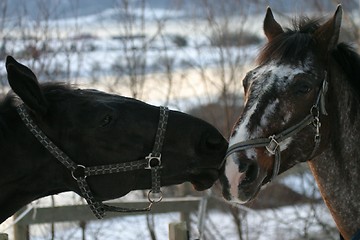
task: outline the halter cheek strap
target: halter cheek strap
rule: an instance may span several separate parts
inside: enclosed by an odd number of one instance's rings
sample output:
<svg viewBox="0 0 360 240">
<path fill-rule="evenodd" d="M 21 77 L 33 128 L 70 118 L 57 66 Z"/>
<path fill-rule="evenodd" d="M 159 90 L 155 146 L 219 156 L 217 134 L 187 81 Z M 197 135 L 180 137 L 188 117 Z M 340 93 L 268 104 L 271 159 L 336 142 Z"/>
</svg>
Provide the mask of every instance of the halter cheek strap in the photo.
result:
<svg viewBox="0 0 360 240">
<path fill-rule="evenodd" d="M 85 198 L 91 210 L 98 219 L 102 219 L 105 215 L 105 211 L 120 212 L 138 212 L 149 211 L 154 203 L 160 202 L 162 199 L 162 193 L 160 189 L 160 169 L 162 168 L 161 164 L 161 152 L 166 130 L 168 115 L 168 109 L 165 107 L 160 107 L 160 116 L 154 146 L 152 151 L 145 159 L 129 162 L 115 164 L 87 167 L 75 163 L 46 136 L 43 132 L 34 122 L 28 113 L 23 103 L 17 107 L 18 113 L 25 124 L 30 131 L 45 148 L 61 163 L 70 171 L 72 176 L 76 181 L 83 197 Z M 145 208 L 139 209 L 130 209 L 106 205 L 100 201 L 96 200 L 86 180 L 88 176 L 103 175 L 143 169 L 151 170 L 151 175 L 152 187 L 148 194 L 149 205 Z"/>
<path fill-rule="evenodd" d="M 327 115 L 325 107 L 325 97 L 327 90 L 328 86 L 327 77 L 327 73 L 325 70 L 325 77 L 314 104 L 310 110 L 310 112 L 303 120 L 296 124 L 275 135 L 273 135 L 267 138 L 262 138 L 252 139 L 234 144 L 235 145 L 230 146 L 223 161 L 225 161 L 231 154 L 251 148 L 264 147 L 270 154 L 275 156 L 274 161 L 273 171 L 271 179 L 272 181 L 278 174 L 280 169 L 281 161 L 281 155 L 280 144 L 289 138 L 295 135 L 306 127 L 312 124 L 315 128 L 314 144 L 315 142 L 314 148 L 310 156 L 311 159 L 318 149 L 321 139 L 320 133 L 320 129 L 321 125 L 319 117 L 320 113 Z"/>
</svg>

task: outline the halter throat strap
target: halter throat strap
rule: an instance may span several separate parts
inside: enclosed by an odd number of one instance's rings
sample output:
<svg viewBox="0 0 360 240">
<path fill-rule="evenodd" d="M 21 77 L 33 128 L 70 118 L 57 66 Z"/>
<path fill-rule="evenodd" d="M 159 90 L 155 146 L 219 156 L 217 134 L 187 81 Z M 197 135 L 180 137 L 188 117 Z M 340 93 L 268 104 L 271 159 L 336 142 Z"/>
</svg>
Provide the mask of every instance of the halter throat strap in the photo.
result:
<svg viewBox="0 0 360 240">
<path fill-rule="evenodd" d="M 72 176 L 76 181 L 83 197 L 84 197 L 93 213 L 98 219 L 102 219 L 105 215 L 105 211 L 120 212 L 137 212 L 150 211 L 153 204 L 162 201 L 162 193 L 160 189 L 161 184 L 160 181 L 161 157 L 161 152 L 166 130 L 168 115 L 168 108 L 160 106 L 160 114 L 154 146 L 152 151 L 146 158 L 135 161 L 115 164 L 87 167 L 75 163 L 44 134 L 44 133 L 34 122 L 27 111 L 24 104 L 22 104 L 17 107 L 17 111 L 22 120 L 29 130 L 44 147 L 61 163 L 70 171 Z M 86 180 L 88 176 L 103 175 L 138 170 L 142 169 L 151 170 L 152 189 L 148 192 L 148 199 L 149 203 L 148 207 L 137 209 L 132 209 L 106 205 L 100 201 L 96 200 Z"/>
<path fill-rule="evenodd" d="M 309 113 L 303 120 L 296 124 L 284 130 L 278 134 L 265 138 L 260 138 L 252 139 L 234 144 L 235 145 L 230 146 L 226 154 L 225 159 L 235 152 L 242 151 L 250 148 L 265 147 L 270 154 L 275 156 L 273 170 L 270 182 L 278 175 L 280 169 L 281 161 L 281 153 L 280 144 L 289 138 L 295 135 L 308 126 L 312 124 L 315 128 L 315 132 L 314 141 L 315 143 L 314 148 L 310 156 L 311 159 L 318 149 L 321 140 L 320 133 L 320 129 L 321 125 L 319 117 L 320 113 L 324 115 L 328 115 L 325 108 L 325 97 L 327 90 L 328 86 L 327 77 L 327 73 L 325 70 L 325 76 L 318 94 L 314 104 L 311 108 Z"/>
</svg>

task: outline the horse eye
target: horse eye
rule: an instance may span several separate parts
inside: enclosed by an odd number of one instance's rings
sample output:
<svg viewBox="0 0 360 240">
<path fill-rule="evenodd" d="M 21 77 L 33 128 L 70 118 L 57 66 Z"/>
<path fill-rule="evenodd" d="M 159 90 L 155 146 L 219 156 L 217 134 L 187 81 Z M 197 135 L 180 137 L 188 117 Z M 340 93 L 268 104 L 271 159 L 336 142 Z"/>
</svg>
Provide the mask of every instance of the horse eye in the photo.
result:
<svg viewBox="0 0 360 240">
<path fill-rule="evenodd" d="M 112 119 L 112 116 L 108 115 L 106 115 L 103 119 L 100 125 L 100 127 L 104 127 L 111 123 Z"/>
<path fill-rule="evenodd" d="M 303 95 L 309 93 L 312 89 L 310 85 L 306 84 L 303 84 L 299 85 L 296 89 L 296 94 L 301 95 Z"/>
</svg>

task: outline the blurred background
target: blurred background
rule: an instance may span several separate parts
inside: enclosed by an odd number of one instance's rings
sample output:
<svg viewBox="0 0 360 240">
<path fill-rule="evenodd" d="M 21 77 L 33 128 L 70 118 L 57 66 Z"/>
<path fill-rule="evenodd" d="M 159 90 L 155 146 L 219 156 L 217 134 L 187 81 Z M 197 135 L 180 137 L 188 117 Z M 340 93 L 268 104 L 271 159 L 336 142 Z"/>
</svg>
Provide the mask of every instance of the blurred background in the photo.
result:
<svg viewBox="0 0 360 240">
<path fill-rule="evenodd" d="M 243 103 L 242 79 L 246 72 L 253 67 L 256 55 L 266 41 L 261 27 L 267 6 L 271 7 L 276 19 L 285 27 L 291 27 L 291 19 L 304 15 L 311 17 L 330 17 L 334 12 L 338 3 L 342 4 L 344 10 L 341 40 L 350 43 L 356 50 L 359 46 L 360 0 L 333 1 L 329 0 L 311 0 L 307 1 L 281 0 L 126 0 L 0 0 L 0 66 L 4 66 L 5 55 L 13 55 L 17 60 L 30 67 L 42 82 L 51 81 L 60 81 L 86 88 L 95 88 L 142 100 L 155 105 L 165 105 L 172 109 L 183 111 L 199 117 L 213 124 L 228 138 L 233 125 L 241 112 Z M 237 239 L 241 240 L 266 239 L 338 239 L 338 234 L 334 223 L 320 196 L 313 178 L 305 163 L 283 174 L 273 182 L 265 186 L 258 199 L 244 206 L 233 205 L 223 201 L 218 183 L 210 190 L 198 193 L 188 184 L 164 188 L 164 195 L 185 203 L 190 199 L 195 200 L 196 207 L 190 208 L 180 204 L 176 211 L 127 216 L 118 214 L 101 221 L 92 219 L 67 222 L 53 222 L 21 226 L 26 232 L 26 238 L 39 240 L 48 239 L 149 239 L 153 240 L 168 239 L 168 226 L 170 222 L 187 221 L 190 239 Z M 37 208 L 84 204 L 84 200 L 72 193 L 64 193 L 35 201 L 24 209 L 27 218 L 38 220 Z M 0 232 L 6 232 L 14 240 L 14 219 L 22 221 L 19 214 L 0 225 Z M 0 67 L 0 94 L 5 95 L 9 90 L 5 67 Z M 147 192 L 134 191 L 118 201 L 128 202 L 143 199 Z"/>
</svg>

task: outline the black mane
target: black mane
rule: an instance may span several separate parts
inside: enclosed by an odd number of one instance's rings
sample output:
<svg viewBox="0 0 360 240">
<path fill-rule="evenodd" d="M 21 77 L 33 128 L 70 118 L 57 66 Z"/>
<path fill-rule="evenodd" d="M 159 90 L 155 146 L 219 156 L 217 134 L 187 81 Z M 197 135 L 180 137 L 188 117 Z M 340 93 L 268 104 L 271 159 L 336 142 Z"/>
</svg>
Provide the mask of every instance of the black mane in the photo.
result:
<svg viewBox="0 0 360 240">
<path fill-rule="evenodd" d="M 309 51 L 316 52 L 317 44 L 314 38 L 313 34 L 321 25 L 322 19 L 311 19 L 304 17 L 292 22 L 294 23 L 292 28 L 285 29 L 284 33 L 280 34 L 271 41 L 270 41 L 264 46 L 257 59 L 258 64 L 265 64 L 269 61 L 276 60 L 297 64 L 304 61 Z M 360 98 L 360 56 L 351 46 L 345 43 L 339 43 L 336 49 L 332 50 L 331 55 L 340 66 L 357 96 Z"/>
<path fill-rule="evenodd" d="M 73 93 L 76 88 L 76 86 L 71 84 L 54 82 L 48 82 L 40 85 L 42 90 L 46 96 L 53 95 L 52 93 L 56 91 L 58 93 L 62 93 L 60 94 L 56 94 L 57 98 L 65 98 L 69 96 L 69 94 L 75 94 Z M 19 98 L 13 91 L 9 91 L 0 101 L 0 109 L 3 109 L 8 106 L 12 106 L 21 100 Z"/>
<path fill-rule="evenodd" d="M 70 84 L 63 82 L 47 82 L 40 84 L 40 86 L 42 90 L 45 94 L 49 92 L 55 91 L 60 90 L 58 91 L 63 91 L 65 92 L 73 90 L 76 88 L 76 85 Z M 1 100 L 4 101 L 8 98 L 12 98 L 16 97 L 16 95 L 13 91 L 9 91 L 9 93 Z"/>
<path fill-rule="evenodd" d="M 304 17 L 293 21 L 293 29 L 288 28 L 281 34 L 276 37 L 265 45 L 259 55 L 256 61 L 260 64 L 263 64 L 271 60 L 277 60 L 297 63 L 299 60 L 301 61 L 305 60 L 307 54 L 311 48 L 315 43 L 313 37 L 313 33 L 319 28 L 320 24 L 320 19 L 311 19 Z"/>
<path fill-rule="evenodd" d="M 0 102 L 0 142 L 7 141 L 4 135 L 4 131 L 10 131 L 15 127 L 11 125 L 15 122 L 13 121 L 5 121 L 4 116 L 9 116 L 8 111 L 22 102 L 18 96 L 11 90 L 5 95 L 1 97 Z M 46 96 L 52 98 L 56 98 L 57 100 L 64 99 L 68 98 L 69 96 L 74 94 L 75 87 L 72 85 L 64 83 L 58 83 L 48 82 L 40 85 L 42 90 Z M 54 94 L 56 90 L 57 94 Z"/>
<path fill-rule="evenodd" d="M 359 99 L 360 97 L 360 57 L 358 53 L 349 45 L 344 43 L 339 43 L 336 48 L 332 53 L 332 55 L 341 68 L 343 70 L 347 77 L 347 79 L 350 85 L 358 97 Z"/>
</svg>

